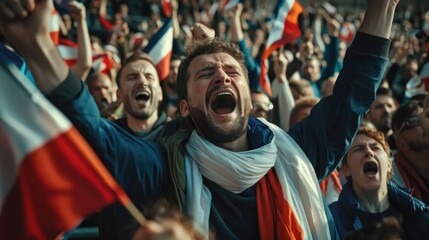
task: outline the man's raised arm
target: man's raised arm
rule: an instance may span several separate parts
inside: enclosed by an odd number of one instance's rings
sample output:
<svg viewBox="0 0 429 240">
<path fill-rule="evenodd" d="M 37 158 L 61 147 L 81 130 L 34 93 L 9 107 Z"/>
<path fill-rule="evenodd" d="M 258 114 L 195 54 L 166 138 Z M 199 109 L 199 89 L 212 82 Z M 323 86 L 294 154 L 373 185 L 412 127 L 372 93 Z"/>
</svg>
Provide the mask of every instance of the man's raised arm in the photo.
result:
<svg viewBox="0 0 429 240">
<path fill-rule="evenodd" d="M 66 79 L 69 69 L 57 51 L 55 46 L 50 37 L 50 33 L 49 29 L 53 7 L 53 1 L 49 0 L 41 0 L 36 2 L 35 0 L 2 0 L 0 4 L 0 26 L 7 40 L 13 45 L 14 49 L 24 57 L 34 77 L 39 88 L 43 93 L 47 94 L 51 92 Z"/>
<path fill-rule="evenodd" d="M 389 39 L 395 10 L 396 7 L 400 0 L 371 0 L 365 14 L 364 19 L 360 27 L 359 31 L 368 34 L 384 38 Z"/>
</svg>

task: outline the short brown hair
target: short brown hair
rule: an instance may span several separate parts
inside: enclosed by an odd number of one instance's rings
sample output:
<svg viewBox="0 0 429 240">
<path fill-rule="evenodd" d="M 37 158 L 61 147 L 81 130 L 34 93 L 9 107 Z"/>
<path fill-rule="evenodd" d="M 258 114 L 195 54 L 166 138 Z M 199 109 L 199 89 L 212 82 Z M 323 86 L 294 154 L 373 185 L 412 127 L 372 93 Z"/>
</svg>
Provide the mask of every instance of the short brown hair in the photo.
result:
<svg viewBox="0 0 429 240">
<path fill-rule="evenodd" d="M 120 81 L 122 70 L 126 65 L 139 60 L 143 60 L 148 62 L 154 66 L 156 69 L 156 67 L 152 59 L 148 54 L 141 52 L 137 52 L 135 53 L 134 53 L 128 57 L 123 61 L 122 66 L 116 77 L 116 82 L 119 89 L 120 87 Z"/>
<path fill-rule="evenodd" d="M 219 38 L 213 38 L 208 40 L 199 42 L 189 47 L 187 55 L 185 59 L 180 63 L 177 79 L 178 92 L 178 96 L 180 100 L 187 99 L 187 82 L 189 77 L 188 68 L 192 60 L 197 57 L 202 55 L 220 53 L 226 53 L 233 57 L 240 65 L 242 69 L 246 79 L 248 82 L 248 74 L 247 69 L 245 65 L 245 56 L 236 44 L 224 41 Z"/>
</svg>

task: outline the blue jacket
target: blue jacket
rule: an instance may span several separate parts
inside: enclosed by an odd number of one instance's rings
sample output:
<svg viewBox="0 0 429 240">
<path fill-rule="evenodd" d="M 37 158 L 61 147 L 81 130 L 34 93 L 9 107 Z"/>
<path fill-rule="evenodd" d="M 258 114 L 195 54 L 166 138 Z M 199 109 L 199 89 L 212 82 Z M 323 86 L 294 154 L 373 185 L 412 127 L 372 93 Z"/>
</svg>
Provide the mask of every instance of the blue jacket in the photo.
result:
<svg viewBox="0 0 429 240">
<path fill-rule="evenodd" d="M 429 235 L 429 207 L 419 200 L 413 197 L 408 193 L 397 187 L 393 184 L 388 183 L 388 198 L 392 207 L 402 214 L 403 227 L 406 234 L 412 239 L 426 239 Z M 358 216 L 360 207 L 355 194 L 353 190 L 351 180 L 345 184 L 337 202 L 335 202 L 329 205 L 332 215 L 333 215 L 340 238 L 343 238 L 349 232 L 356 231 L 364 227 Z"/>
<path fill-rule="evenodd" d="M 390 41 L 361 33 L 355 36 L 356 43 L 351 46 L 346 55 L 344 67 L 340 74 L 334 89 L 334 94 L 321 100 L 313 109 L 311 115 L 301 122 L 293 126 L 288 132 L 306 154 L 313 165 L 319 180 L 323 179 L 333 171 L 351 143 L 355 135 L 363 117 L 375 99 L 375 93 L 381 80 L 388 61 L 387 56 Z M 117 125 L 102 118 L 97 112 L 97 106 L 88 91 L 81 82 L 69 75 L 68 79 L 61 84 L 49 97 L 52 101 L 73 123 L 90 144 L 135 204 L 139 206 L 163 196 L 172 185 L 177 191 L 185 191 L 177 186 L 183 186 L 183 181 L 177 182 L 174 178 L 178 171 L 184 171 L 184 169 L 170 169 L 174 156 L 163 151 L 157 142 L 141 140 L 125 131 Z M 255 186 L 251 187 L 240 194 L 234 194 L 223 189 L 216 184 L 205 179 L 204 183 L 212 193 L 212 211 L 210 217 L 210 224 L 214 226 L 219 239 L 259 239 L 259 232 L 257 219 Z M 249 144 L 253 149 L 270 140 L 265 133 L 266 129 L 260 126 L 259 121 L 251 119 L 248 126 Z M 335 226 L 328 210 L 327 214 L 331 224 L 332 236 L 336 236 Z M 118 225 L 124 224 L 124 220 L 118 219 Z M 72 95 L 67 98 L 63 95 Z M 124 212 L 123 217 L 128 214 Z"/>
</svg>

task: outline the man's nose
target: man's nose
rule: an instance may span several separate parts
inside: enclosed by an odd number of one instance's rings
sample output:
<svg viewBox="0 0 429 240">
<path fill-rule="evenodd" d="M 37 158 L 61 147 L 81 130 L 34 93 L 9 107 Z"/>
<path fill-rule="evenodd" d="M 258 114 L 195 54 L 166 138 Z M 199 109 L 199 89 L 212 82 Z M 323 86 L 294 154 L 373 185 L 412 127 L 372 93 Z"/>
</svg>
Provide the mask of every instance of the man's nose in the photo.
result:
<svg viewBox="0 0 429 240">
<path fill-rule="evenodd" d="M 374 157 L 374 153 L 370 147 L 366 147 L 366 156 L 367 158 L 371 158 Z"/>
<path fill-rule="evenodd" d="M 138 84 L 140 84 L 146 86 L 148 85 L 148 80 L 144 74 L 145 73 L 139 73 L 137 80 Z"/>
<path fill-rule="evenodd" d="M 223 69 L 219 68 L 215 71 L 214 81 L 215 80 L 216 85 L 226 84 L 230 84 L 231 83 L 231 79 L 228 75 Z"/>
</svg>

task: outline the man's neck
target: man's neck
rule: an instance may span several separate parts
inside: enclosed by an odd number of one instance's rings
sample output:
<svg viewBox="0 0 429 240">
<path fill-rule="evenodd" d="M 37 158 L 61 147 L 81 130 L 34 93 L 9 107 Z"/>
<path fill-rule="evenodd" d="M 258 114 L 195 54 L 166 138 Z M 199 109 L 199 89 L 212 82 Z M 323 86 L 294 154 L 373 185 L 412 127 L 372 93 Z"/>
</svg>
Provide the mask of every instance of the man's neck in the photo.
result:
<svg viewBox="0 0 429 240">
<path fill-rule="evenodd" d="M 237 139 L 233 141 L 229 142 L 213 143 L 216 145 L 222 148 L 237 152 L 241 151 L 245 151 L 249 149 L 248 141 L 247 137 L 247 133 L 245 133 Z"/>
<path fill-rule="evenodd" d="M 247 133 L 246 131 L 243 135 L 236 139 L 232 141 L 228 142 L 217 142 L 212 140 L 214 139 L 210 139 L 202 133 L 194 123 L 194 125 L 199 135 L 212 143 L 217 146 L 228 150 L 236 152 L 249 150 L 249 147 Z"/>
<path fill-rule="evenodd" d="M 127 126 L 134 132 L 150 132 L 158 119 L 158 113 L 156 112 L 154 112 L 151 117 L 147 118 L 149 119 L 143 119 L 145 120 L 135 118 L 128 114 L 126 114 Z"/>
<path fill-rule="evenodd" d="M 387 191 L 387 187 L 380 190 L 372 192 L 362 192 L 360 193 L 356 192 L 357 198 L 360 205 L 360 209 L 363 211 L 371 213 L 380 213 L 385 211 L 389 208 L 390 204 L 388 198 Z"/>
</svg>

